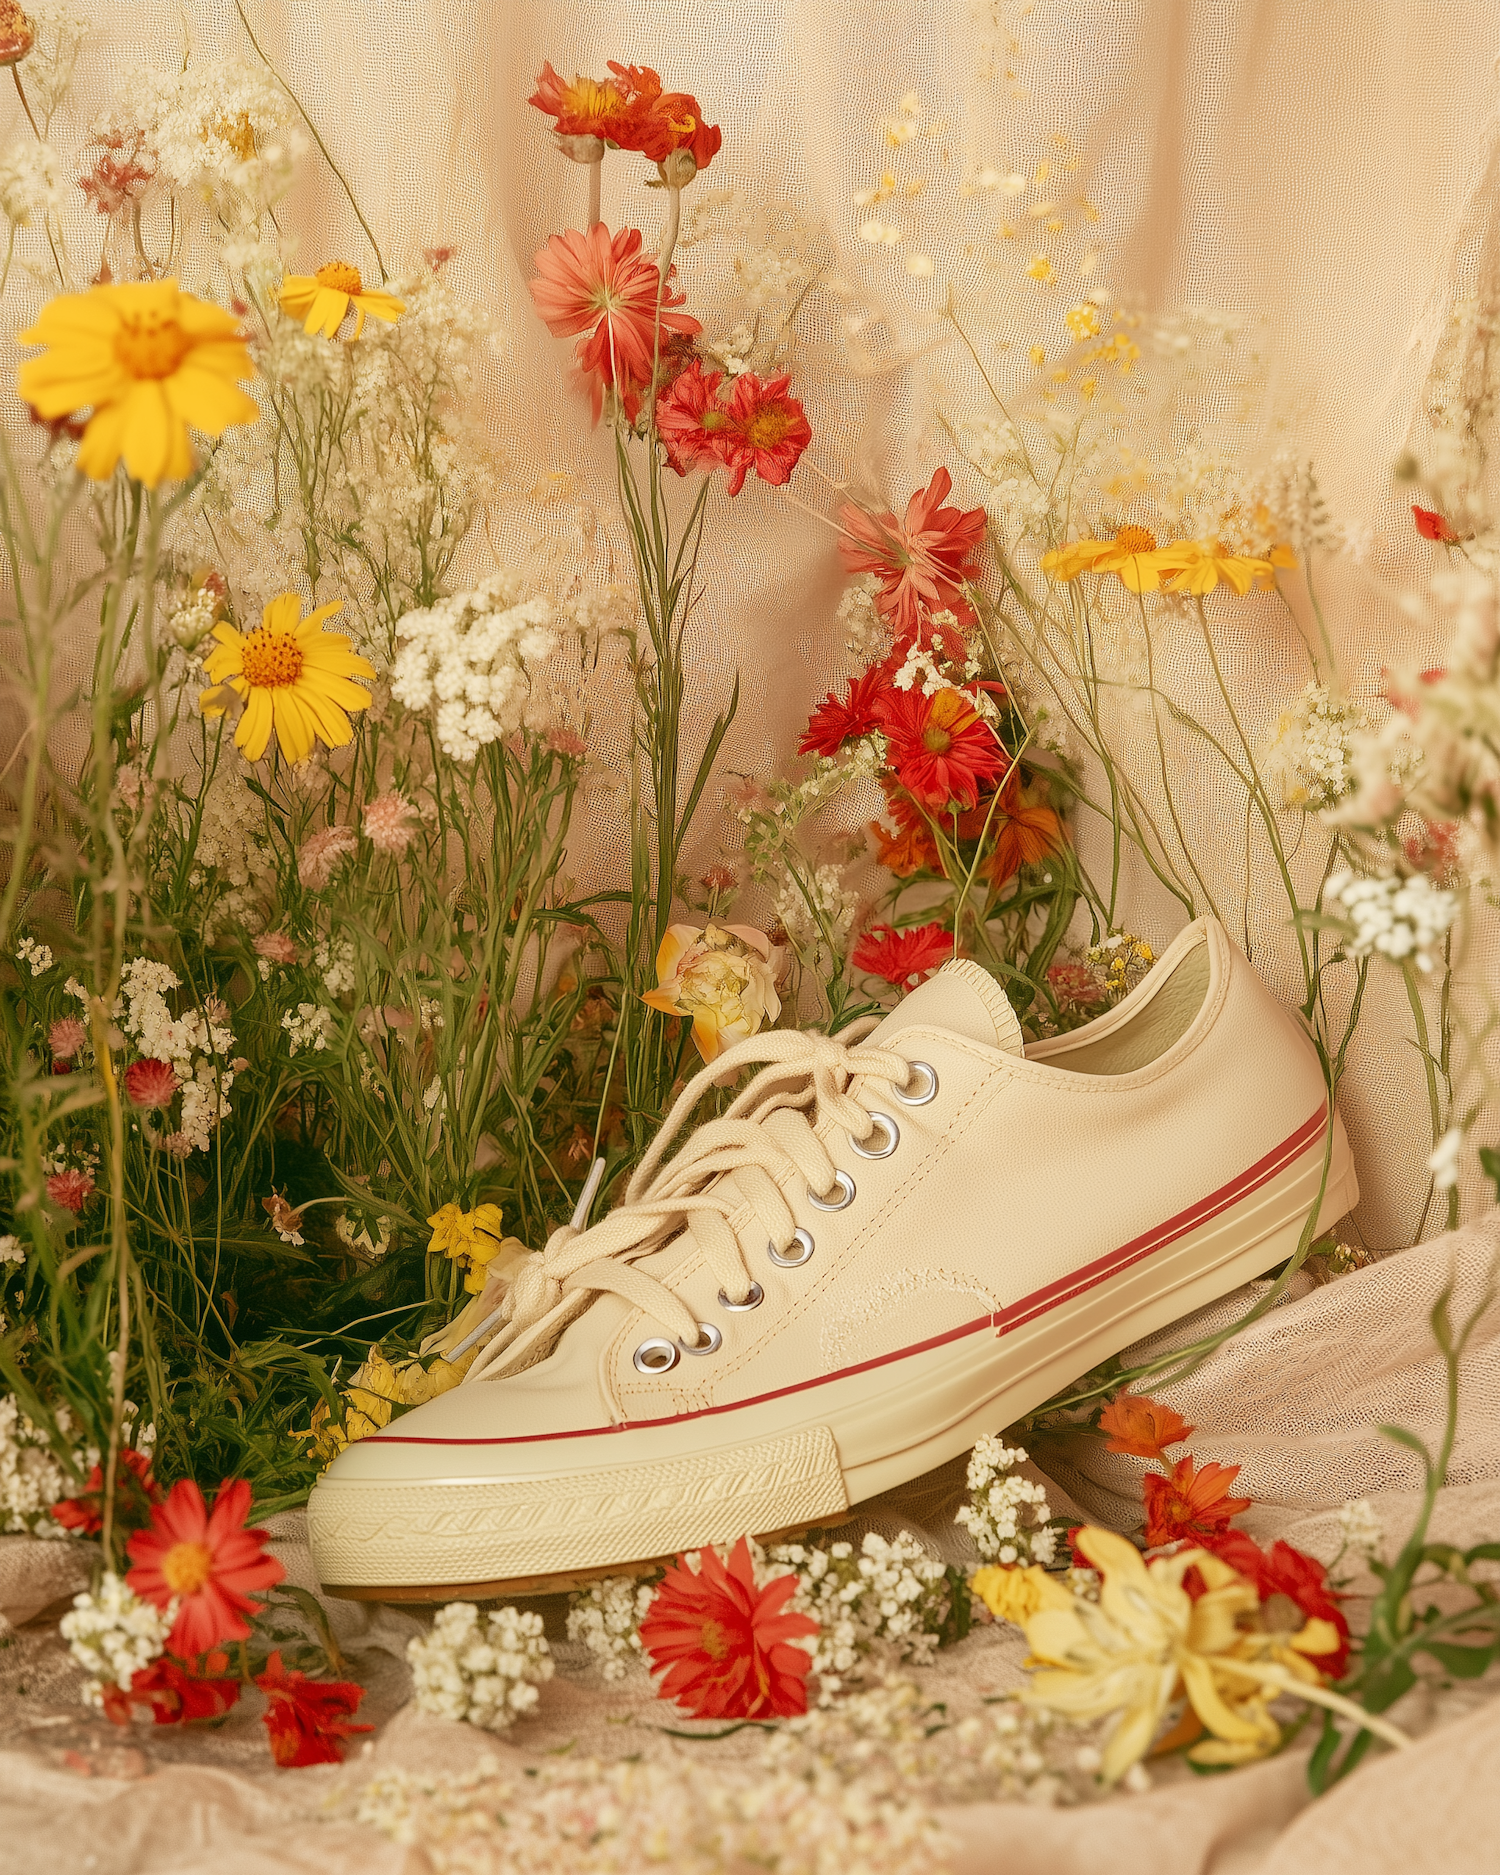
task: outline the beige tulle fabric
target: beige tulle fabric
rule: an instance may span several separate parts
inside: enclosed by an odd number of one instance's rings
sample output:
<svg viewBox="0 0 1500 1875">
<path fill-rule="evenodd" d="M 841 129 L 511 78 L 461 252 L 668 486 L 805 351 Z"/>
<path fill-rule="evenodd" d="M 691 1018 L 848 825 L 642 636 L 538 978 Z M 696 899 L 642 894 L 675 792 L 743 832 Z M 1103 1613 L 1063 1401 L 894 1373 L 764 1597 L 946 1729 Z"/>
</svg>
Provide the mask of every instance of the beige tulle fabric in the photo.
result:
<svg viewBox="0 0 1500 1875">
<path fill-rule="evenodd" d="M 566 388 L 567 351 L 533 317 L 524 284 L 537 246 L 583 216 L 582 174 L 556 157 L 525 97 L 540 61 L 597 71 L 608 56 L 655 64 L 725 126 L 725 149 L 705 182 L 783 201 L 814 223 L 864 320 L 857 347 L 828 304 L 812 315 L 798 379 L 819 439 L 808 463 L 896 502 L 950 454 L 932 411 L 978 400 L 971 373 L 933 318 L 948 287 L 989 305 L 990 367 L 1007 390 L 1024 384 L 1032 305 L 987 249 L 955 237 L 942 192 L 902 208 L 911 250 L 933 256 L 932 278 L 913 277 L 858 237 L 853 199 L 887 160 L 877 125 L 910 90 L 943 120 L 955 176 L 982 164 L 1028 165 L 1056 131 L 1073 139 L 1113 288 L 1156 310 L 1194 301 L 1256 320 L 1265 387 L 1239 430 L 1252 452 L 1297 436 L 1335 513 L 1371 529 L 1365 564 L 1341 559 L 1325 574 L 1324 602 L 1351 682 L 1373 693 L 1383 664 L 1439 653 L 1391 598 L 1420 562 L 1389 464 L 1411 435 L 1453 294 L 1472 289 L 1491 258 L 1497 208 L 1493 0 L 1213 0 L 1036 0 L 925 0 L 246 0 L 263 43 L 311 110 L 395 266 L 435 244 L 456 244 L 455 283 L 499 312 L 511 335 L 481 394 L 510 477 L 491 535 L 507 557 L 549 546 L 604 576 L 622 560 L 607 446 Z M 382 1730 L 343 1771 L 271 1772 L 251 1703 L 214 1734 L 117 1733 L 79 1714 L 76 1675 L 41 1622 L 0 1653 L 0 1869 L 420 1875 L 429 1856 L 325 1813 L 325 1799 L 381 1767 L 459 1769 L 485 1750 L 534 1762 L 551 1747 L 618 1755 L 647 1736 L 606 1722 L 624 1711 L 652 1715 L 646 1696 L 560 1675 L 544 1692 L 540 1718 L 503 1745 L 405 1709 L 407 1614 L 337 1609 Z M 951 1818 L 964 1872 L 1323 1875 L 1487 1867 L 1500 1833 L 1500 1704 L 1486 1687 L 1407 1701 L 1397 1716 L 1427 1737 L 1405 1757 L 1381 1756 L 1332 1797 L 1308 1808 L 1300 1756 L 1071 1813 L 982 1804 Z M 1333 1556 L 1339 1503 L 1367 1494 L 1394 1535 L 1414 1504 L 1414 1463 L 1373 1429 L 1389 1420 L 1435 1435 L 1442 1389 L 1425 1317 L 1445 1281 L 1471 1304 L 1500 1245 L 1500 1214 L 1281 1305 L 1175 1391 L 1199 1455 L 1243 1463 L 1252 1530 Z M 842 578 L 827 526 L 752 480 L 708 550 L 689 711 L 700 734 L 739 670 L 744 698 L 725 758 L 750 773 L 785 767 L 809 704 L 848 668 L 833 617 Z M 1407 1242 L 1423 1202 L 1429 1126 L 1400 983 L 1376 970 L 1343 1098 L 1365 1194 L 1358 1222 L 1373 1245 Z M 85 0 L 100 26 L 79 67 L 80 127 L 122 65 L 245 50 L 229 0 Z M 1490 1309 L 1466 1364 L 1463 1432 L 1434 1533 L 1460 1542 L 1500 1534 L 1500 1312 Z M 1294 633 L 1254 605 L 1226 624 L 1226 659 L 1268 722 L 1306 677 Z M 1173 779 L 1202 851 L 1224 855 L 1213 883 L 1232 900 L 1241 819 L 1220 778 L 1187 742 L 1173 749 Z M 0 1605 L 20 1624 L 69 1591 L 86 1564 L 67 1546 L 0 1541 Z M 1036 1456 L 1082 1513 L 1128 1525 L 1138 1519 L 1132 1464 L 1064 1447 Z M 1019 1678 L 1020 1644 L 991 1628 L 944 1657 L 923 1683 L 960 1710 Z M 304 265 L 338 252 L 368 262 L 339 192 L 311 162 L 282 220 L 300 231 Z M 958 1558 L 951 1474 L 881 1510 L 882 1528 L 914 1523 Z M 604 219 L 654 229 L 661 208 L 634 159 L 614 159 L 604 173 Z M 1284 910 L 1257 889 L 1245 914 L 1258 961 L 1278 988 L 1291 988 Z M 618 797 L 603 792 L 573 858 L 582 877 L 619 846 Z M 1142 890 L 1127 922 L 1161 939 L 1174 921 Z M 292 1572 L 311 1581 L 305 1547 L 289 1519 L 280 1546 Z M 797 486 L 826 515 L 833 497 L 808 469 Z M 709 815 L 700 842 L 707 858 L 721 835 Z M 1495 974 L 1482 945 L 1470 975 Z"/>
</svg>

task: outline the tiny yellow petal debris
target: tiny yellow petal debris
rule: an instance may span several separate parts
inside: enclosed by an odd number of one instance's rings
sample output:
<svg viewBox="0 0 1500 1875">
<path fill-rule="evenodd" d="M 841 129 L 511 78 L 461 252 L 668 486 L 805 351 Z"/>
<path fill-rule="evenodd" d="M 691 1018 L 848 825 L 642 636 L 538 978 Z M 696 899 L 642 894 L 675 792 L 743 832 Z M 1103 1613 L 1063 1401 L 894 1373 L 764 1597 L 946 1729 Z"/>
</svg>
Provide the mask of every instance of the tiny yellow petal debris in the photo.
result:
<svg viewBox="0 0 1500 1875">
<path fill-rule="evenodd" d="M 1048 231 L 1055 233 L 1063 232 L 1064 224 L 1061 218 L 1057 217 L 1053 217 L 1048 219 L 1045 225 Z"/>
<path fill-rule="evenodd" d="M 1059 366 L 1052 371 L 1049 375 L 1055 382 L 1061 383 L 1066 381 L 1069 375 L 1069 370 L 1065 367 Z"/>
<path fill-rule="evenodd" d="M 894 246 L 903 239 L 903 232 L 899 225 L 886 223 L 876 218 L 871 218 L 860 225 L 858 232 L 861 239 L 872 245 Z"/>
<path fill-rule="evenodd" d="M 886 139 L 891 148 L 899 148 L 903 146 L 918 134 L 921 125 L 913 119 L 904 118 L 902 119 L 888 119 L 886 126 Z"/>
<path fill-rule="evenodd" d="M 1088 277 L 1097 269 L 1100 257 L 1097 251 L 1091 249 L 1084 255 L 1080 261 L 1078 270 L 1081 276 Z"/>
<path fill-rule="evenodd" d="M 919 253 L 914 253 L 907 256 L 905 262 L 905 271 L 911 276 L 918 278 L 930 278 L 934 273 L 935 269 L 932 257 Z"/>
<path fill-rule="evenodd" d="M 1099 209 L 1086 198 L 1080 197 L 1077 204 L 1079 209 L 1089 221 L 1098 222 L 1101 218 Z"/>
<path fill-rule="evenodd" d="M 1065 322 L 1072 334 L 1079 339 L 1085 339 L 1096 335 L 1100 328 L 1098 308 L 1088 303 L 1081 303 L 1069 309 L 1065 315 Z"/>
<path fill-rule="evenodd" d="M 1039 368 L 1045 365 L 1047 356 L 1045 348 L 1040 345 L 1033 345 L 1030 350 L 1030 358 L 1033 365 Z"/>
<path fill-rule="evenodd" d="M 1001 239 L 1015 239 L 1016 231 L 1014 224 L 1007 222 L 1000 222 L 995 230 L 996 236 Z"/>
<path fill-rule="evenodd" d="M 1045 254 L 1034 254 L 1025 269 L 1028 276 L 1041 283 L 1050 283 L 1056 275 L 1051 261 Z"/>
<path fill-rule="evenodd" d="M 1055 201 L 1048 200 L 1032 205 L 1027 211 L 1028 215 L 1034 219 L 1040 220 L 1054 214 L 1056 207 Z"/>
<path fill-rule="evenodd" d="M 1079 387 L 1080 396 L 1086 401 L 1090 401 L 1095 394 L 1097 386 L 1096 380 L 1092 377 L 1086 377 L 1080 380 Z"/>
<path fill-rule="evenodd" d="M 1005 194 L 1012 196 L 1018 195 L 1026 189 L 1026 179 L 1021 173 L 1013 171 L 1004 176 L 1000 181 L 999 186 Z"/>
<path fill-rule="evenodd" d="M 1051 163 L 1044 159 L 1038 162 L 1033 173 L 1033 184 L 1038 187 L 1044 186 L 1051 174 Z"/>
<path fill-rule="evenodd" d="M 907 116 L 920 117 L 922 113 L 922 107 L 919 93 L 914 90 L 910 90 L 899 100 L 898 109 Z"/>
</svg>

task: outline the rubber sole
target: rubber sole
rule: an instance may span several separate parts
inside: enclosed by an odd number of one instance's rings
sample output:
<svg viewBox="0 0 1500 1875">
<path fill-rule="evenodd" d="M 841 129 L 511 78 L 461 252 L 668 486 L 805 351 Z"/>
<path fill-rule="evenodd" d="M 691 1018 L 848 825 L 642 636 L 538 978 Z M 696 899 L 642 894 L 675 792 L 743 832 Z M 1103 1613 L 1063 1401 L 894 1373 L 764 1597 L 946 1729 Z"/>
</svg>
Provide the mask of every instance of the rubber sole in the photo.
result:
<svg viewBox="0 0 1500 1875">
<path fill-rule="evenodd" d="M 1222 1296 L 1294 1254 L 1322 1181 L 1325 1135 L 1321 1132 L 1243 1196 L 1213 1199 L 1032 1297 L 899 1353 L 757 1399 L 674 1419 L 549 1439 L 547 1467 L 473 1476 L 475 1470 L 507 1466 L 505 1447 L 536 1446 L 536 1440 L 410 1440 L 405 1443 L 468 1448 L 468 1477 L 319 1481 L 308 1506 L 314 1559 L 326 1589 L 346 1598 L 418 1602 L 556 1592 L 609 1575 L 640 1572 L 678 1553 L 750 1534 L 796 1532 L 846 1521 L 853 1506 L 933 1469 L 1034 1409 L 1118 1351 Z M 1358 1198 L 1343 1128 L 1337 1122 L 1319 1227 L 1337 1221 Z"/>
</svg>

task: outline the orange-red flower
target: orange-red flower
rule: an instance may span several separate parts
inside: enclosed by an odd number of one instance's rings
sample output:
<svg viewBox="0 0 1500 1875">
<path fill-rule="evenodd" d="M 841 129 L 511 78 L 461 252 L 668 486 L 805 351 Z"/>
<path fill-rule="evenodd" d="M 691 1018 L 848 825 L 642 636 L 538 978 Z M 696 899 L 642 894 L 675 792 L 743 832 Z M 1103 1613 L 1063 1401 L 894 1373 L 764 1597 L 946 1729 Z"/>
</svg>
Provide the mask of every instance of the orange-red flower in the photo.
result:
<svg viewBox="0 0 1500 1875">
<path fill-rule="evenodd" d="M 284 1768 L 343 1761 L 342 1739 L 374 1729 L 370 1724 L 350 1722 L 366 1691 L 358 1683 L 310 1680 L 302 1671 L 285 1669 L 279 1650 L 270 1654 L 263 1672 L 255 1677 L 255 1684 L 268 1698 L 264 1718 L 275 1763 Z"/>
<path fill-rule="evenodd" d="M 898 831 L 893 834 L 879 822 L 871 822 L 869 829 L 877 841 L 879 864 L 898 878 L 907 878 L 922 869 L 942 875 L 943 871 L 941 856 L 929 827 L 924 821 L 912 826 L 898 826 Z"/>
<path fill-rule="evenodd" d="M 1186 1441 L 1195 1429 L 1171 1407 L 1148 1397 L 1133 1395 L 1127 1390 L 1120 1393 L 1103 1409 L 1099 1426 L 1108 1436 L 1106 1450 L 1165 1461 L 1165 1448 Z M 1089 977 L 1097 1001 L 1099 994 L 1098 985 Z"/>
<path fill-rule="evenodd" d="M 982 869 L 995 887 L 1002 886 L 1024 866 L 1037 863 L 1060 850 L 1066 837 L 1057 813 L 1047 803 L 1028 801 L 1021 792 L 1018 776 L 1013 775 L 1002 791 L 997 811 L 991 822 L 994 846 Z"/>
<path fill-rule="evenodd" d="M 1204 1544 L 1255 1586 L 1263 1604 L 1278 1596 L 1286 1597 L 1306 1618 L 1326 1621 L 1337 1631 L 1341 1643 L 1333 1653 L 1315 1656 L 1315 1663 L 1333 1680 L 1341 1679 L 1347 1667 L 1350 1651 L 1350 1626 L 1327 1585 L 1325 1565 L 1280 1539 L 1264 1552 L 1245 1533 L 1230 1529 Z"/>
<path fill-rule="evenodd" d="M 850 573 L 873 573 L 881 583 L 876 607 L 894 623 L 898 641 L 919 637 L 934 610 L 950 610 L 961 624 L 972 620 L 974 613 L 964 596 L 963 584 L 980 571 L 971 558 L 983 540 L 986 516 L 982 507 L 967 512 L 941 505 L 953 486 L 947 470 L 939 467 L 927 488 L 913 493 L 902 522 L 890 511 L 873 514 L 847 503 L 838 514 L 840 556 Z"/>
<path fill-rule="evenodd" d="M 727 493 L 737 494 L 750 467 L 760 479 L 772 485 L 784 485 L 813 435 L 801 401 L 788 395 L 789 372 L 765 381 L 749 370 L 738 376 L 725 406 L 730 451 Z"/>
<path fill-rule="evenodd" d="M 913 987 L 950 958 L 954 953 L 953 931 L 935 922 L 921 927 L 899 931 L 888 925 L 874 926 L 860 939 L 853 952 L 851 961 L 855 969 L 880 978 L 904 989 Z"/>
<path fill-rule="evenodd" d="M 693 1717 L 767 1720 L 804 1713 L 807 1708 L 806 1680 L 811 1663 L 808 1651 L 795 1642 L 818 1633 L 818 1622 L 805 1615 L 783 1612 L 799 1586 L 796 1575 L 782 1576 L 757 1591 L 747 1540 L 740 1538 L 726 1566 L 710 1548 L 702 1552 L 699 1571 L 692 1570 L 684 1556 L 668 1568 L 639 1630 L 653 1672 L 664 1673 L 657 1695 L 675 1701 Z"/>
<path fill-rule="evenodd" d="M 813 712 L 798 746 L 800 753 L 812 753 L 831 758 L 849 741 L 867 735 L 880 726 L 882 700 L 888 688 L 888 676 L 883 666 L 875 665 L 850 680 L 845 700 L 841 701 L 830 691 Z"/>
<path fill-rule="evenodd" d="M 727 465 L 728 414 L 716 394 L 724 376 L 719 372 L 705 372 L 695 357 L 670 385 L 659 393 L 655 408 L 656 426 L 670 465 L 680 476 L 699 468 L 709 471 Z"/>
<path fill-rule="evenodd" d="M 975 806 L 980 785 L 993 781 L 1009 766 L 1009 757 L 991 726 L 979 715 L 963 692 L 945 687 L 929 697 L 916 690 L 891 690 L 882 708 L 882 724 L 888 740 L 888 760 L 900 784 L 919 804 L 934 811 L 943 811 L 956 801 L 965 809 Z"/>
<path fill-rule="evenodd" d="M 152 1473 L 150 1455 L 130 1448 L 121 1448 L 116 1479 L 116 1518 L 124 1527 L 134 1529 L 148 1521 L 151 1506 L 161 1501 L 160 1489 Z M 95 1464 L 79 1496 L 61 1500 L 50 1508 L 55 1520 L 79 1536 L 92 1536 L 102 1529 L 103 1467 Z"/>
<path fill-rule="evenodd" d="M 1240 1469 L 1238 1465 L 1225 1467 L 1211 1461 L 1196 1468 L 1191 1454 L 1177 1461 L 1169 1474 L 1146 1473 L 1142 1483 L 1146 1512 L 1145 1541 L 1150 1549 L 1186 1539 L 1200 1544 L 1225 1532 L 1234 1516 L 1249 1508 L 1253 1500 L 1227 1495 Z"/>
<path fill-rule="evenodd" d="M 554 119 L 554 130 L 561 136 L 593 136 L 618 143 L 622 129 L 626 131 L 633 107 L 631 98 L 617 79 L 598 80 L 575 74 L 571 82 L 564 81 L 547 60 L 543 66 L 529 103 Z"/>
<path fill-rule="evenodd" d="M 706 168 L 722 146 L 721 129 L 704 124 L 700 104 L 691 94 L 664 92 L 659 74 L 649 68 L 622 65 L 612 60 L 607 64 L 630 101 L 630 110 L 622 128 L 613 138 L 622 148 L 635 151 L 662 165 L 677 150 L 688 150 L 698 171 Z"/>
<path fill-rule="evenodd" d="M 149 1706 L 156 1726 L 222 1718 L 238 1701 L 242 1689 L 239 1680 L 221 1677 L 229 1659 L 221 1650 L 204 1656 L 201 1673 L 192 1673 L 178 1660 L 165 1654 L 135 1674 L 128 1689 L 112 1687 L 105 1692 L 105 1712 L 116 1724 L 129 1724 L 132 1705 Z"/>
<path fill-rule="evenodd" d="M 127 1583 L 139 1596 L 164 1609 L 177 1599 L 180 1607 L 166 1646 L 184 1658 L 206 1653 L 221 1642 L 246 1639 L 251 1631 L 243 1616 L 258 1610 L 247 1591 L 272 1587 L 286 1575 L 282 1563 L 264 1552 L 265 1530 L 243 1528 L 251 1503 L 251 1486 L 243 1480 L 223 1481 L 211 1514 L 195 1481 L 179 1479 L 164 1502 L 151 1509 L 152 1529 L 136 1532 L 125 1547 L 134 1564 L 126 1576 Z"/>
<path fill-rule="evenodd" d="M 578 363 L 589 382 L 597 420 L 605 387 L 616 387 L 629 413 L 638 402 L 639 392 L 651 383 L 656 352 L 666 352 L 671 334 L 696 335 L 702 328 L 696 319 L 675 310 L 685 299 L 663 284 L 655 262 L 641 256 L 641 231 L 627 228 L 612 236 L 602 222 L 585 233 L 574 229 L 553 235 L 536 256 L 537 276 L 529 285 L 538 313 L 556 337 L 583 334 L 575 351 Z"/>
<path fill-rule="evenodd" d="M 1462 538 L 1443 515 L 1438 512 L 1427 510 L 1413 503 L 1412 512 L 1417 532 L 1423 538 L 1443 544 L 1455 544 Z"/>
</svg>

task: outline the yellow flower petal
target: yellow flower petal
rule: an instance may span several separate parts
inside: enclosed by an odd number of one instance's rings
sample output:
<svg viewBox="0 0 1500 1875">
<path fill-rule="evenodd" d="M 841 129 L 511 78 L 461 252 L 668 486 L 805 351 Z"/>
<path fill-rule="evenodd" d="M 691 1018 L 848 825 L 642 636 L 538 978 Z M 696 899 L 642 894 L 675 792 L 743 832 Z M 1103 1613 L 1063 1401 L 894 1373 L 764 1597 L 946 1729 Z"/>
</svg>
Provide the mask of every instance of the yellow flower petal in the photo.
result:
<svg viewBox="0 0 1500 1875">
<path fill-rule="evenodd" d="M 235 743 L 249 761 L 258 761 L 265 753 L 273 726 L 273 712 L 270 692 L 260 688 L 253 688 L 236 729 Z"/>
<path fill-rule="evenodd" d="M 278 746 L 283 758 L 294 765 L 307 759 L 311 754 L 316 738 L 311 722 L 303 710 L 292 686 L 285 686 L 270 692 Z"/>
</svg>

